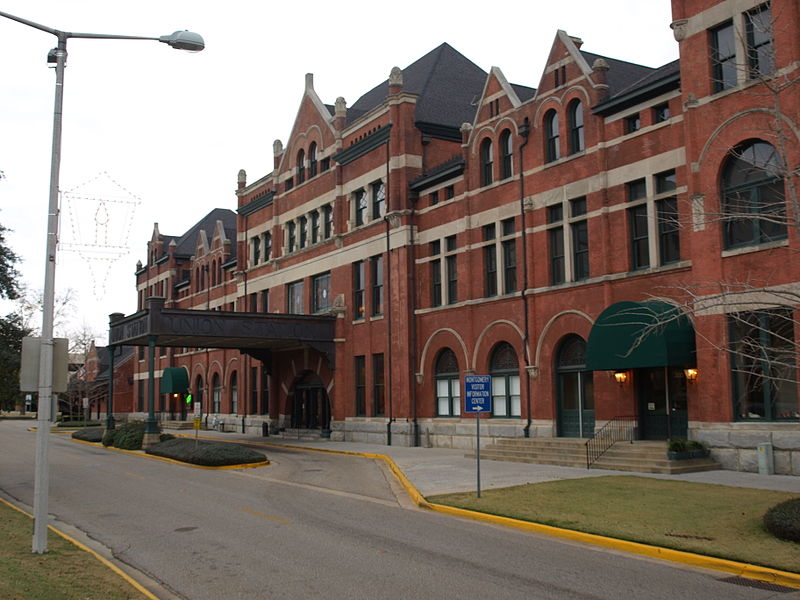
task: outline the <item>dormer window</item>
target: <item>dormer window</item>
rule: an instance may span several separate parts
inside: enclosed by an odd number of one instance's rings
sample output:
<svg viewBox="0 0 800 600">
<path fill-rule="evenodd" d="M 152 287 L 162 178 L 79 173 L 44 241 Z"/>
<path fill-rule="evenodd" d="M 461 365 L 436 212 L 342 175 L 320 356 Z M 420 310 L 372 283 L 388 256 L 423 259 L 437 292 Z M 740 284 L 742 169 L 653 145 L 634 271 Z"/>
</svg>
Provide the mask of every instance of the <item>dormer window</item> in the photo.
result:
<svg viewBox="0 0 800 600">
<path fill-rule="evenodd" d="M 481 171 L 481 184 L 484 186 L 490 185 L 493 180 L 493 152 L 491 139 L 487 138 L 483 140 L 480 149 Z"/>
<path fill-rule="evenodd" d="M 309 178 L 316 176 L 317 172 L 317 146 L 315 142 L 312 142 L 309 147 L 308 159 L 309 163 Z"/>
<path fill-rule="evenodd" d="M 546 113 L 544 120 L 545 140 L 545 150 L 546 162 L 552 162 L 558 160 L 560 156 L 559 129 L 559 123 L 558 114 L 555 110 L 551 110 Z"/>
</svg>

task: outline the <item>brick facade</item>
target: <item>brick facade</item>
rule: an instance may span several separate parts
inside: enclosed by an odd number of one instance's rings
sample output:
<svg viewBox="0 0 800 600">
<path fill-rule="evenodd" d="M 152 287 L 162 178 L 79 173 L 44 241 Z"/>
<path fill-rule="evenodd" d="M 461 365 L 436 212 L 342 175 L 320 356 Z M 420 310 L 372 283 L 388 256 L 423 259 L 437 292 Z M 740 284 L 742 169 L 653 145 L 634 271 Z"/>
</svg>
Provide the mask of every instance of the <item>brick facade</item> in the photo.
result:
<svg viewBox="0 0 800 600">
<path fill-rule="evenodd" d="M 156 377 L 166 367 L 185 366 L 195 399 L 202 398 L 204 411 L 239 429 L 312 428 L 335 439 L 460 447 L 473 445 L 474 422 L 464 415 L 457 381 L 468 373 L 493 374 L 496 410 L 486 422 L 487 437 L 586 435 L 616 416 L 639 415 L 642 437 L 688 436 L 706 441 L 726 468 L 754 470 L 756 445 L 773 443 L 779 472 L 800 474 L 800 407 L 794 385 L 787 382 L 769 408 L 736 404 L 729 345 L 730 313 L 771 309 L 763 294 L 797 290 L 797 216 L 787 201 L 785 233 L 742 242 L 744 219 L 727 219 L 720 206 L 725 169 L 737 150 L 758 139 L 775 147 L 789 169 L 782 182 L 788 200 L 797 183 L 800 88 L 796 83 L 771 94 L 768 88 L 798 76 L 800 65 L 797 2 L 773 0 L 765 51 L 773 50 L 763 74 L 744 68 L 747 50 L 765 36 L 748 37 L 764 6 L 756 1 L 673 0 L 674 31 L 681 59 L 655 69 L 585 52 L 581 40 L 558 31 L 538 88 L 510 84 L 496 66 L 487 74 L 445 43 L 349 105 L 341 98 L 326 106 L 316 94 L 309 74 L 289 141 L 275 141 L 273 170 L 253 182 L 239 173 L 236 212 L 217 208 L 183 236 L 163 236 L 156 226 L 136 278 L 140 310 L 149 296 L 163 296 L 167 307 L 262 313 L 304 312 L 336 315 L 335 365 L 312 347 L 288 343 L 264 362 L 232 350 L 170 348 L 157 352 Z M 684 380 L 683 364 L 626 370 L 627 382 L 617 383 L 611 371 L 589 371 L 585 365 L 585 345 L 601 312 L 621 301 L 643 302 L 655 298 L 686 307 L 696 334 L 696 382 Z M 710 49 L 730 22 L 737 54 L 726 64 L 737 73 L 726 89 L 716 90 Z M 752 284 L 755 290 L 733 308 L 696 304 L 713 293 L 699 284 Z M 664 384 L 677 429 L 662 430 L 657 412 Z M 147 378 L 147 360 L 139 354 L 133 390 L 140 397 Z M 163 396 L 155 408 L 167 413 L 176 411 Z"/>
</svg>

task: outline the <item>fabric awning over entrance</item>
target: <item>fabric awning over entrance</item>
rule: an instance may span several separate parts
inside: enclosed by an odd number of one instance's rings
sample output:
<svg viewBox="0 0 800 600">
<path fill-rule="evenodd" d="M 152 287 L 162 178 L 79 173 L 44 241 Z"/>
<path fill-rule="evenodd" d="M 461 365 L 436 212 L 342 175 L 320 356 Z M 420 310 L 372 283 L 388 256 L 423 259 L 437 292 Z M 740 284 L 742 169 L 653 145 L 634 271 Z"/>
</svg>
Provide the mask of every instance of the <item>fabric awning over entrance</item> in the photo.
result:
<svg viewBox="0 0 800 600">
<path fill-rule="evenodd" d="M 188 371 L 183 367 L 168 367 L 163 370 L 161 381 L 160 393 L 165 394 L 187 394 L 189 384 Z"/>
<path fill-rule="evenodd" d="M 685 367 L 695 366 L 695 335 L 692 323 L 679 307 L 661 301 L 634 302 L 626 301 L 613 304 L 603 311 L 591 329 L 586 352 L 586 366 L 588 370 L 621 370 L 664 366 Z"/>
</svg>

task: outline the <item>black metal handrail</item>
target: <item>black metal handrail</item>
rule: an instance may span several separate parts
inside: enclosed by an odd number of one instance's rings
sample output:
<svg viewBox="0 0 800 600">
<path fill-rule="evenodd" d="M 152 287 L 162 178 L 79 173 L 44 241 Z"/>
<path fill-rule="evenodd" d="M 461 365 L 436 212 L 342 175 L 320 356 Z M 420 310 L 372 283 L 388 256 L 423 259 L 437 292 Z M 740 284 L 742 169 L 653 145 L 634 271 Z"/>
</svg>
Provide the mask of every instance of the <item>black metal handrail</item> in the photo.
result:
<svg viewBox="0 0 800 600">
<path fill-rule="evenodd" d="M 616 416 L 611 419 L 588 440 L 585 445 L 586 449 L 587 469 L 591 467 L 602 455 L 618 441 L 629 441 L 633 443 L 638 425 L 638 417 L 634 416 Z"/>
</svg>

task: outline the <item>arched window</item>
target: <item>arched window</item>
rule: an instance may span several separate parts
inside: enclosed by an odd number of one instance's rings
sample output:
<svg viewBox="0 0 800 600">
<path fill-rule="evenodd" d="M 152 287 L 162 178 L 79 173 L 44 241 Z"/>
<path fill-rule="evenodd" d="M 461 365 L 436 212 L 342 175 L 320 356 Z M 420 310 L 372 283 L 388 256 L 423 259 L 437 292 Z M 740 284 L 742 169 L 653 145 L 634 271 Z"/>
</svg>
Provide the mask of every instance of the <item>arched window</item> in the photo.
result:
<svg viewBox="0 0 800 600">
<path fill-rule="evenodd" d="M 317 144 L 314 142 L 312 142 L 309 147 L 308 159 L 309 161 L 309 178 L 314 177 L 317 173 Z"/>
<path fill-rule="evenodd" d="M 560 159 L 559 132 L 559 121 L 557 111 L 551 110 L 546 113 L 544 118 L 545 140 L 546 144 L 545 149 L 546 162 L 551 162 Z"/>
<path fill-rule="evenodd" d="M 221 396 L 222 388 L 220 379 L 219 374 L 215 373 L 212 379 L 212 408 L 211 412 L 215 413 L 219 413 L 221 408 Z"/>
<path fill-rule="evenodd" d="M 301 149 L 297 154 L 297 183 L 299 184 L 304 182 L 305 178 L 305 151 Z"/>
<path fill-rule="evenodd" d="M 481 144 L 480 150 L 481 168 L 481 185 L 486 186 L 491 184 L 493 180 L 493 156 L 492 141 L 486 137 Z"/>
<path fill-rule="evenodd" d="M 217 283 L 222 285 L 223 281 L 222 264 L 222 260 L 221 258 L 217 261 L 216 265 L 217 271 Z"/>
<path fill-rule="evenodd" d="M 193 402 L 201 403 L 200 404 L 202 411 L 203 405 L 203 382 L 202 378 L 199 374 L 195 380 L 193 395 Z"/>
<path fill-rule="evenodd" d="M 570 137 L 570 154 L 574 154 L 584 150 L 584 120 L 582 104 L 580 100 L 576 99 L 569 104 L 568 113 Z"/>
<path fill-rule="evenodd" d="M 217 283 L 217 276 L 216 261 L 212 261 L 211 263 L 210 284 L 213 288 Z"/>
<path fill-rule="evenodd" d="M 506 342 L 499 343 L 492 353 L 490 364 L 490 372 L 492 384 L 492 414 L 496 417 L 517 417 L 521 415 L 519 365 L 516 353 L 512 346 Z"/>
<path fill-rule="evenodd" d="M 233 371 L 230 377 L 230 405 L 231 407 L 230 412 L 233 414 L 238 414 L 238 385 L 237 372 Z"/>
<path fill-rule="evenodd" d="M 500 140 L 501 164 L 501 178 L 504 179 L 511 177 L 513 174 L 513 152 L 511 131 L 507 129 L 501 133 Z"/>
<path fill-rule="evenodd" d="M 783 162 L 773 146 L 761 140 L 751 140 L 736 147 L 732 150 L 723 168 L 721 181 L 724 242 L 726 248 L 758 244 L 786 238 L 787 234 L 785 203 L 784 172 Z"/>
<path fill-rule="evenodd" d="M 585 366 L 586 342 L 578 335 L 570 335 L 561 342 L 557 354 L 556 362 L 557 384 L 557 425 L 558 435 L 562 437 L 590 437 L 594 432 L 595 424 L 593 390 L 593 371 L 587 371 Z"/>
<path fill-rule="evenodd" d="M 455 355 L 451 349 L 447 348 L 440 352 L 435 365 L 436 397 L 436 416 L 460 416 L 460 381 L 458 363 Z"/>
</svg>

